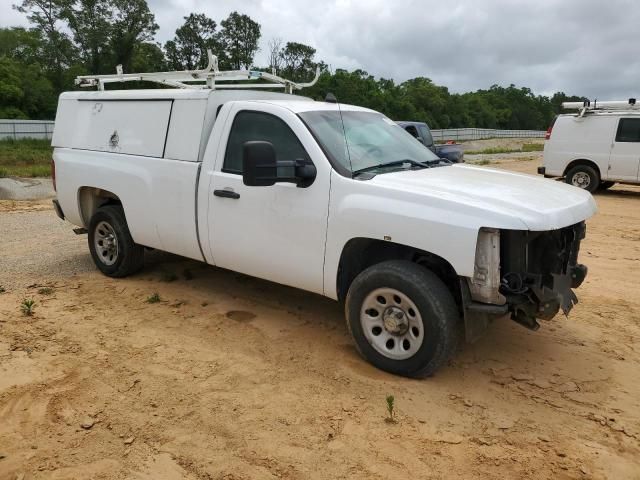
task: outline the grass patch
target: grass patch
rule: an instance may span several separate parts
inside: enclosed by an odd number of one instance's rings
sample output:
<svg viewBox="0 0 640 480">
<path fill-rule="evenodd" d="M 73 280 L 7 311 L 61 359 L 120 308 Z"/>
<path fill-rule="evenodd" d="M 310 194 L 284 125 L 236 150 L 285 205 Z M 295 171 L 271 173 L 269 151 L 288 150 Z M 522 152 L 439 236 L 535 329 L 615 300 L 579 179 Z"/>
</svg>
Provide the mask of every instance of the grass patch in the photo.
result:
<svg viewBox="0 0 640 480">
<path fill-rule="evenodd" d="M 470 150 L 463 152 L 468 155 L 487 154 L 502 154 L 511 153 L 532 152 L 543 151 L 544 147 L 544 144 L 532 143 L 524 143 L 520 149 L 507 148 L 503 147 L 492 147 L 481 150 Z"/>
<path fill-rule="evenodd" d="M 160 296 L 157 292 L 150 296 L 146 299 L 146 303 L 152 304 L 157 303 L 159 303 L 161 300 Z"/>
<path fill-rule="evenodd" d="M 522 147 L 522 152 L 530 152 L 543 151 L 544 149 L 544 144 L 538 143 L 524 143 Z"/>
<path fill-rule="evenodd" d="M 16 176 L 21 177 L 50 177 L 50 165 L 52 154 L 52 148 L 50 145 L 50 140 L 30 139 L 22 139 L 18 140 L 10 139 L 0 140 L 0 177 Z"/>
<path fill-rule="evenodd" d="M 35 301 L 32 299 L 24 299 L 20 306 L 20 308 L 22 312 L 25 316 L 32 316 L 34 312 L 35 306 Z"/>
<path fill-rule="evenodd" d="M 167 271 L 163 271 L 161 274 L 161 281 L 170 283 L 171 282 L 178 280 L 178 275 L 173 272 Z"/>
<path fill-rule="evenodd" d="M 393 395 L 390 395 L 386 397 L 386 407 L 388 416 L 385 419 L 386 422 L 391 423 L 396 423 L 395 406 L 395 399 Z"/>
<path fill-rule="evenodd" d="M 475 155 L 478 154 L 497 154 L 512 153 L 519 152 L 522 150 L 516 149 L 507 148 L 499 147 L 491 147 L 481 150 L 473 150 L 465 151 L 465 154 Z"/>
</svg>

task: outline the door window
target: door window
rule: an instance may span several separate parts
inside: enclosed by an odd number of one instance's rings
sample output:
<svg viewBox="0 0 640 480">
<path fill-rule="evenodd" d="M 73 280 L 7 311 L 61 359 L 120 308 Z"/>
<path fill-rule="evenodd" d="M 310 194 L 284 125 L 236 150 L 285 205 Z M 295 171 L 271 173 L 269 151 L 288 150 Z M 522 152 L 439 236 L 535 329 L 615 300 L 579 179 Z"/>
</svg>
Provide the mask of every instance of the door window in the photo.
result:
<svg viewBox="0 0 640 480">
<path fill-rule="evenodd" d="M 615 142 L 640 142 L 640 118 L 624 118 L 620 119 L 617 132 Z"/>
<path fill-rule="evenodd" d="M 419 128 L 422 135 L 425 141 L 425 145 L 429 147 L 433 145 L 433 138 L 431 132 L 426 126 L 420 124 Z"/>
<path fill-rule="evenodd" d="M 248 141 L 267 141 L 273 144 L 277 161 L 303 159 L 308 161 L 309 157 L 295 134 L 285 122 L 276 116 L 264 112 L 242 111 L 236 115 L 230 132 L 222 170 L 229 173 L 242 174 L 243 144 Z M 286 176 L 289 172 L 279 172 L 278 176 Z"/>
<path fill-rule="evenodd" d="M 405 130 L 413 136 L 413 137 L 418 138 L 419 138 L 419 135 L 416 127 L 412 125 L 410 125 L 405 127 Z"/>
</svg>

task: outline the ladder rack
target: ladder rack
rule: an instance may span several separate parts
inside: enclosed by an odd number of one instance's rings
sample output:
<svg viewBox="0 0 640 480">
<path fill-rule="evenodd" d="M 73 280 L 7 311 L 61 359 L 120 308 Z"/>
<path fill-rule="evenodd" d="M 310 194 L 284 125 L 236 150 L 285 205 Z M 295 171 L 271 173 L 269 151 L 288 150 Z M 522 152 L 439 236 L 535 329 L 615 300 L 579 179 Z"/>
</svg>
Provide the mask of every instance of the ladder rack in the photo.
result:
<svg viewBox="0 0 640 480">
<path fill-rule="evenodd" d="M 165 72 L 139 73 L 123 73 L 121 64 L 116 67 L 116 74 L 104 75 L 88 75 L 76 77 L 75 84 L 81 87 L 92 87 L 97 86 L 98 90 L 103 91 L 105 84 L 110 83 L 134 81 L 147 81 L 184 89 L 243 89 L 284 88 L 285 92 L 290 94 L 297 90 L 315 85 L 321 72 L 317 67 L 314 79 L 310 82 L 304 83 L 299 83 L 277 76 L 274 70 L 272 73 L 250 70 L 219 71 L 217 57 L 207 50 L 208 66 L 200 70 Z M 232 84 L 219 82 L 253 81 L 263 79 L 271 83 Z M 185 82 L 200 82 L 198 84 Z"/>
<path fill-rule="evenodd" d="M 579 110 L 580 112 L 578 116 L 581 117 L 587 113 L 599 111 L 640 111 L 640 104 L 637 104 L 635 98 L 630 98 L 625 101 L 599 101 L 595 100 L 592 102 L 588 100 L 581 102 L 562 102 L 562 108 L 568 110 Z"/>
</svg>

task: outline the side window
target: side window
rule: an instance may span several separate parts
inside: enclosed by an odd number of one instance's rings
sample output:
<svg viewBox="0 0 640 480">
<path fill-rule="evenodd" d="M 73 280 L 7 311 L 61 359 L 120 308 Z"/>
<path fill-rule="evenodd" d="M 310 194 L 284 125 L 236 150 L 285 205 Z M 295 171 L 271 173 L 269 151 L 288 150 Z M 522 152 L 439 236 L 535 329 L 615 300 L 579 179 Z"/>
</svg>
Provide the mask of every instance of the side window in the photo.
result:
<svg viewBox="0 0 640 480">
<path fill-rule="evenodd" d="M 615 142 L 640 142 L 640 118 L 622 118 L 619 122 Z"/>
<path fill-rule="evenodd" d="M 412 125 L 409 125 L 405 127 L 405 130 L 413 136 L 413 137 L 418 138 L 419 138 L 419 134 L 416 127 Z"/>
<path fill-rule="evenodd" d="M 277 161 L 286 160 L 309 159 L 307 154 L 296 135 L 283 120 L 273 115 L 261 112 L 247 111 L 241 111 L 236 115 L 230 132 L 222 170 L 229 173 L 242 174 L 242 166 L 243 146 L 246 141 L 267 141 L 273 144 Z M 279 175 L 287 174 L 284 172 L 279 172 Z"/>
<path fill-rule="evenodd" d="M 429 146 L 433 145 L 433 138 L 431 133 L 429 129 L 423 125 L 420 125 L 419 128 L 423 138 L 425 139 L 425 146 Z"/>
</svg>

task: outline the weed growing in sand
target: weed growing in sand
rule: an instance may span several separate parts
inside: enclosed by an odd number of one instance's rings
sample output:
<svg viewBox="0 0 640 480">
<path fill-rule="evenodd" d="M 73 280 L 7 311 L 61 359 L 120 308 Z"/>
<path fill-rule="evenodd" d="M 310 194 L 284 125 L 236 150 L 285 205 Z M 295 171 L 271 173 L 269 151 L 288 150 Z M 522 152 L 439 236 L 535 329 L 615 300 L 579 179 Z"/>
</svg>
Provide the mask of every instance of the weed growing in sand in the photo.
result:
<svg viewBox="0 0 640 480">
<path fill-rule="evenodd" d="M 2 286 L 0 286 L 0 294 L 5 293 L 6 291 L 6 289 Z"/>
<path fill-rule="evenodd" d="M 173 272 L 163 272 L 161 277 L 161 281 L 170 283 L 178 279 L 178 276 Z"/>
<path fill-rule="evenodd" d="M 386 407 L 388 415 L 385 419 L 386 422 L 390 423 L 394 423 L 396 422 L 395 411 L 395 399 L 393 395 L 390 395 L 386 397 Z"/>
<path fill-rule="evenodd" d="M 161 301 L 160 295 L 157 292 L 147 298 L 146 301 L 148 303 L 152 304 L 157 303 Z"/>
<path fill-rule="evenodd" d="M 24 299 L 20 306 L 20 308 L 23 314 L 27 316 L 32 316 L 34 312 L 35 306 L 35 301 L 32 299 Z"/>
<path fill-rule="evenodd" d="M 38 290 L 38 293 L 42 295 L 50 295 L 54 292 L 53 288 L 49 287 L 43 287 Z"/>
</svg>

